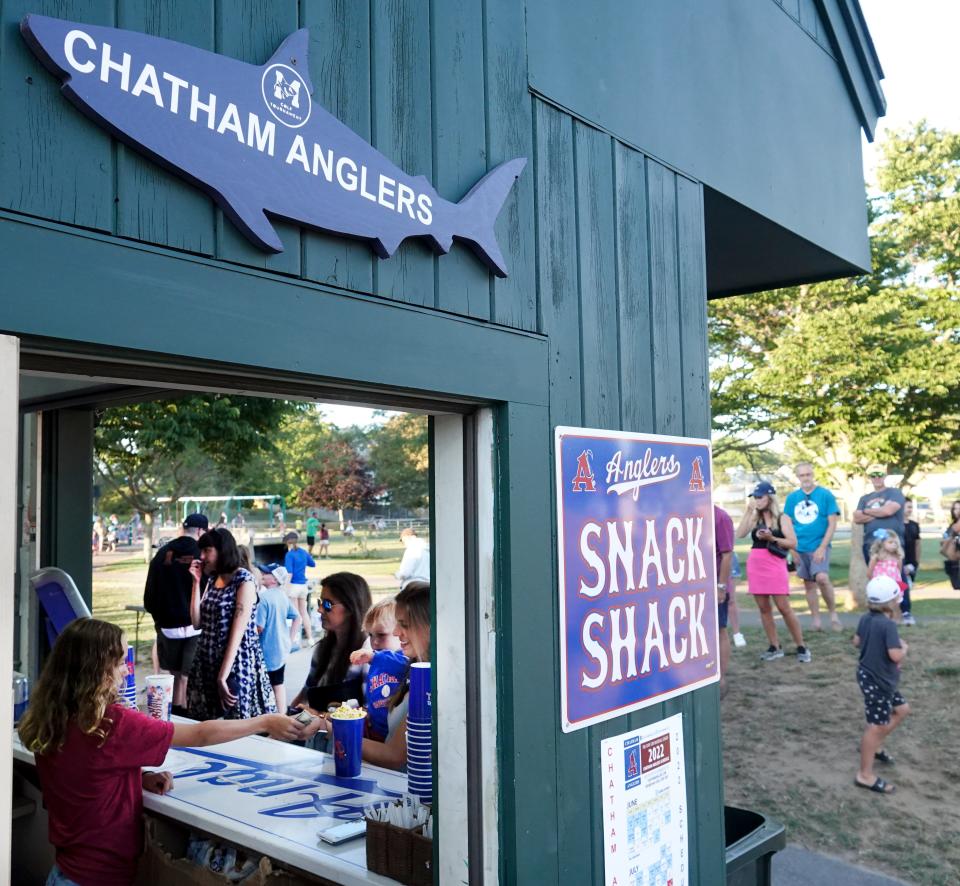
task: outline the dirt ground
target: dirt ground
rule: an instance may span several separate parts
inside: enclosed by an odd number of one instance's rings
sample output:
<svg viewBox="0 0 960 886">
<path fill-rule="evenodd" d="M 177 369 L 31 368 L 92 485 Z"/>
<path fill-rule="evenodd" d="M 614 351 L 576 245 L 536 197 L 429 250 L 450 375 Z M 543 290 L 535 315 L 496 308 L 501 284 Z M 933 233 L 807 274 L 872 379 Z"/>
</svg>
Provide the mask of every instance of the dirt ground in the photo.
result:
<svg viewBox="0 0 960 886">
<path fill-rule="evenodd" d="M 722 703 L 726 803 L 763 812 L 786 824 L 788 841 L 895 875 L 911 883 L 960 883 L 960 761 L 956 739 L 960 733 L 960 619 L 928 619 L 918 627 L 901 629 L 910 649 L 902 670 L 901 691 L 914 711 L 900 730 L 891 735 L 886 747 L 896 760 L 893 766 L 877 765 L 877 772 L 898 787 L 893 796 L 882 796 L 853 786 L 864 720 L 862 698 L 855 679 L 857 654 L 851 643 L 852 630 L 806 634 L 814 660 L 805 666 L 790 655 L 794 645 L 784 641 L 785 659 L 762 663 L 757 656 L 768 644 L 759 627 L 744 627 L 748 647 L 732 650 L 728 692 Z"/>
</svg>

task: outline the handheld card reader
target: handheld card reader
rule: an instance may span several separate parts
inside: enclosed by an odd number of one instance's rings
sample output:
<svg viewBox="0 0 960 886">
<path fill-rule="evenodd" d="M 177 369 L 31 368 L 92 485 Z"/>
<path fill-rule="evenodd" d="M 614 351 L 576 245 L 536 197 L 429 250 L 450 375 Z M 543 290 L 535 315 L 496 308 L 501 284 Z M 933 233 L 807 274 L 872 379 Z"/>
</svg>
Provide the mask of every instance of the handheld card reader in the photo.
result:
<svg viewBox="0 0 960 886">
<path fill-rule="evenodd" d="M 364 818 L 335 825 L 320 831 L 319 836 L 323 842 L 333 845 L 337 845 L 364 835 L 366 830 L 366 823 Z"/>
</svg>

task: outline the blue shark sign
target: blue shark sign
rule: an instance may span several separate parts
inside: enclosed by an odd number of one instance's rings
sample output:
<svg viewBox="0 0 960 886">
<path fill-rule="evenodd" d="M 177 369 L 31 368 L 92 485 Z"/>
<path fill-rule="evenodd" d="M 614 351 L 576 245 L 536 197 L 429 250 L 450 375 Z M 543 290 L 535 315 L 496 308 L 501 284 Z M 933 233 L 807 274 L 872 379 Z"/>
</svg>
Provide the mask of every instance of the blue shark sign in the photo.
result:
<svg viewBox="0 0 960 886">
<path fill-rule="evenodd" d="M 718 623 L 710 441 L 706 440 L 564 427 L 555 430 L 558 529 L 561 684 L 561 726 L 566 733 L 654 704 L 719 680 Z"/>
<path fill-rule="evenodd" d="M 495 220 L 527 159 L 518 157 L 492 169 L 456 204 L 441 198 L 424 176 L 409 176 L 314 101 L 307 63 L 309 36 L 306 28 L 291 34 L 263 66 L 256 66 L 181 43 L 121 29 L 81 24 L 32 14 L 21 21 L 21 35 L 45 66 L 63 82 L 62 91 L 71 102 L 116 137 L 208 193 L 247 237 L 264 251 L 281 252 L 284 247 L 271 223 L 271 217 L 369 242 L 381 259 L 391 257 L 406 238 L 423 237 L 439 253 L 449 253 L 454 239 L 464 242 L 499 277 L 508 271 L 494 233 Z"/>
</svg>

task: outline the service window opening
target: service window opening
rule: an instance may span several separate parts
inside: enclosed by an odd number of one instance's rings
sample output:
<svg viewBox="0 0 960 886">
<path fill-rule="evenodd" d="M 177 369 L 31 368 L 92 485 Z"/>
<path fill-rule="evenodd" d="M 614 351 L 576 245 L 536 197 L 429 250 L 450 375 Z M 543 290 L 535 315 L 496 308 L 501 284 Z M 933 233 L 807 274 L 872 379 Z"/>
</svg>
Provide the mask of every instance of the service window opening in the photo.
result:
<svg viewBox="0 0 960 886">
<path fill-rule="evenodd" d="M 421 838 L 420 857 L 433 860 L 421 841 L 434 835 L 433 822 L 422 828 L 439 788 L 445 733 L 433 710 L 430 674 L 412 673 L 411 662 L 429 663 L 446 629 L 461 637 L 473 622 L 464 609 L 464 566 L 478 544 L 464 545 L 464 504 L 476 505 L 476 481 L 465 485 L 465 437 L 477 429 L 462 417 L 346 407 L 257 396 L 166 391 L 160 396 L 133 393 L 67 408 L 26 408 L 21 412 L 18 487 L 19 542 L 14 634 L 15 689 L 20 716 L 58 633 L 56 608 L 78 599 L 94 618 L 119 626 L 131 651 L 131 678 L 119 689 L 118 701 L 173 719 L 212 717 L 232 701 L 250 718 L 275 708 L 308 711 L 310 737 L 288 745 L 253 737 L 207 749 L 174 749 L 165 762 L 176 787 L 167 797 L 146 801 L 147 853 L 156 850 L 151 879 L 222 864 L 227 852 L 237 870 L 266 856 L 274 866 L 313 873 L 312 856 L 318 846 L 346 870 L 367 877 L 367 844 L 353 825 L 365 808 L 388 805 L 405 793 L 420 797 L 428 808 L 402 821 Z M 18 759 L 13 789 L 21 813 L 13 821 L 13 880 L 42 883 L 54 861 L 35 769 Z M 239 588 L 249 579 L 258 601 L 225 686 L 219 684 L 216 657 L 226 649 Z M 464 699 L 481 694 L 466 686 L 492 667 L 492 659 L 465 668 L 460 660 L 447 689 Z M 80 381 L 21 375 L 21 402 L 58 387 L 65 391 Z M 448 806 L 452 823 L 467 832 L 467 771 L 459 772 L 452 787 L 464 800 Z M 199 634 L 189 602 L 171 598 L 195 579 L 203 586 Z M 78 450 L 92 460 L 90 496 L 68 471 Z M 67 547 L 84 569 L 37 577 L 38 570 L 62 559 Z M 44 581 L 69 585 L 58 602 L 37 593 Z M 333 720 L 350 720 L 347 709 L 364 710 L 362 729 L 351 732 Z M 431 597 L 438 582 L 458 585 L 445 604 Z M 492 514 L 492 494 L 485 485 L 479 494 Z M 492 547 L 492 527 L 484 527 L 484 554 Z M 355 753 L 349 735 L 360 736 L 357 761 L 343 760 Z M 476 751 L 472 775 L 479 777 L 484 762 Z M 473 786 L 474 806 L 486 817 Z"/>
</svg>

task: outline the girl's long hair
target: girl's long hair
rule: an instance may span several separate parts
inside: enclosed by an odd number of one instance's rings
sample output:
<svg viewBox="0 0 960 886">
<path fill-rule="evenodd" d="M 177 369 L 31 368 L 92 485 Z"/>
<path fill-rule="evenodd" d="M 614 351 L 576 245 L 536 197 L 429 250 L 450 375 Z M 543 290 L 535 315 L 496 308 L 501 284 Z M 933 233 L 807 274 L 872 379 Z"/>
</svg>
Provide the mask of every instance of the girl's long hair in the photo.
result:
<svg viewBox="0 0 960 886">
<path fill-rule="evenodd" d="M 405 621 L 409 625 L 425 630 L 429 633 L 431 629 L 431 618 L 430 583 L 422 581 L 410 581 L 395 598 L 397 619 Z M 390 700 L 389 707 L 392 710 L 402 702 L 409 690 L 408 680 L 404 679 L 400 689 Z M 407 673 L 409 676 L 409 665 Z"/>
<path fill-rule="evenodd" d="M 69 624 L 57 639 L 31 695 L 30 704 L 18 727 L 19 735 L 25 747 L 36 754 L 52 753 L 61 749 L 66 739 L 69 724 L 73 720 L 84 734 L 97 736 L 102 747 L 113 724 L 106 716 L 106 708 L 117 700 L 117 687 L 114 681 L 115 670 L 126 654 L 122 631 L 117 625 L 91 618 L 78 618 Z"/>
<path fill-rule="evenodd" d="M 335 685 L 344 681 L 350 666 L 349 657 L 352 652 L 362 647 L 366 637 L 363 627 L 364 618 L 372 603 L 369 587 L 365 579 L 355 573 L 342 572 L 332 574 L 322 579 L 321 587 L 326 589 L 344 606 L 349 619 L 336 635 L 329 630 L 314 650 L 311 666 L 311 673 L 318 681 L 317 685 Z"/>
<path fill-rule="evenodd" d="M 897 555 L 902 563 L 905 556 L 903 547 L 898 535 L 892 530 L 886 530 L 886 535 L 882 538 L 876 539 L 872 544 L 870 550 L 871 557 L 877 557 L 881 552 L 883 546 L 888 539 L 892 537 L 897 540 Z"/>
<path fill-rule="evenodd" d="M 411 626 L 430 632 L 431 628 L 430 595 L 430 584 L 422 581 L 410 581 L 395 598 L 396 612 L 396 617 L 405 621 Z"/>
<path fill-rule="evenodd" d="M 960 520 L 960 500 L 956 501 L 953 501 L 950 508 L 950 519 L 951 525 L 959 520 Z"/>
</svg>

